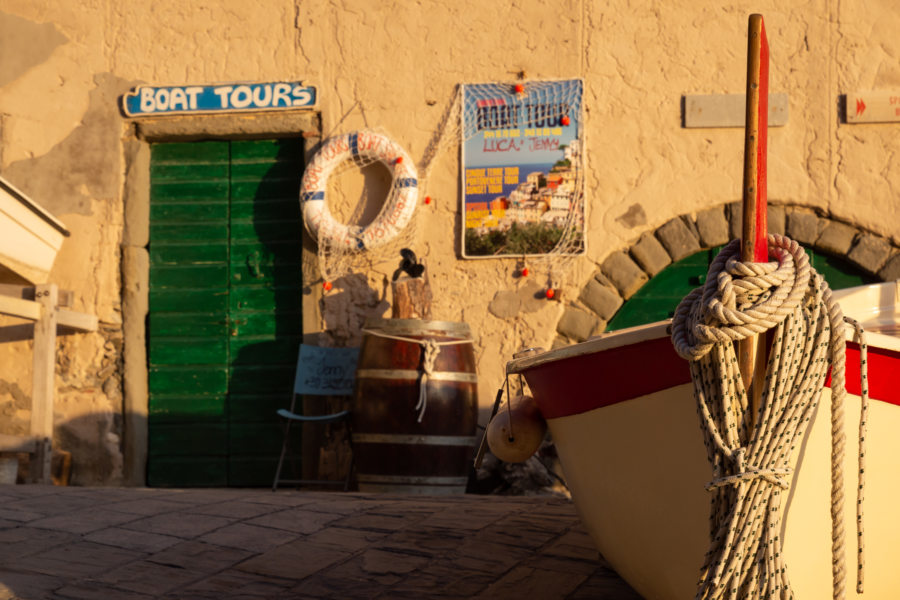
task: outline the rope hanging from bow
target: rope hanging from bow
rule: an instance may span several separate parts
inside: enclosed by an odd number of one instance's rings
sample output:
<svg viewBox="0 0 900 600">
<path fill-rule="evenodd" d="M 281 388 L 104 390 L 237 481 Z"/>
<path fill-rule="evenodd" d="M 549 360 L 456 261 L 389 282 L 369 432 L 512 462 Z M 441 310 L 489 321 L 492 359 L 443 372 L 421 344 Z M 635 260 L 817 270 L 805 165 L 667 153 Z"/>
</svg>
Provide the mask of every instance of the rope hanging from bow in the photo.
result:
<svg viewBox="0 0 900 600">
<path fill-rule="evenodd" d="M 729 598 L 792 598 L 792 592 L 781 550 L 782 492 L 789 489 L 792 472 L 790 461 L 813 416 L 823 388 L 830 363 L 832 371 L 832 542 L 834 598 L 844 597 L 843 463 L 844 459 L 843 403 L 846 396 L 844 318 L 825 280 L 811 268 L 806 252 L 795 242 L 778 234 L 768 236 L 771 263 L 741 263 L 737 240 L 726 246 L 713 261 L 704 287 L 693 290 L 677 307 L 671 334 L 676 351 L 690 363 L 696 401 L 713 478 L 706 486 L 712 493 L 710 524 L 711 545 L 704 560 L 696 596 L 698 600 Z M 758 415 L 753 415 L 738 367 L 733 341 L 772 330 L 772 342 Z M 862 483 L 861 479 L 857 523 L 859 534 L 858 592 L 862 590 Z M 864 384 L 861 430 L 863 436 L 867 395 Z"/>
</svg>

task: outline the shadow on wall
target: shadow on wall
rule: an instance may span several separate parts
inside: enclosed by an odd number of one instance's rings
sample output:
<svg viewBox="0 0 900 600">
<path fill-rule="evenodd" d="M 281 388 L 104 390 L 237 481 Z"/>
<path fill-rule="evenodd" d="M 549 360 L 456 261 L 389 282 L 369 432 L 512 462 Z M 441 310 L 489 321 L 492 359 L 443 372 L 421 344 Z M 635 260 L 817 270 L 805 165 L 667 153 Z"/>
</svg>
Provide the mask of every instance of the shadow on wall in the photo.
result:
<svg viewBox="0 0 900 600">
<path fill-rule="evenodd" d="M 77 485 L 120 485 L 123 480 L 123 415 L 121 410 L 122 394 L 119 373 L 115 370 L 118 350 L 108 350 L 102 367 L 86 374 L 78 387 L 61 386 L 56 392 L 55 403 L 54 447 L 70 454 L 72 482 Z M 30 385 L 24 388 L 15 381 L 0 380 L 0 434 L 15 436 L 29 436 L 32 405 Z M 0 326 L 0 343 L 28 341 L 33 338 L 33 322 Z M 66 379 L 72 356 L 65 353 L 69 340 L 65 334 L 73 332 L 64 327 L 58 327 L 57 376 Z M 26 345 L 21 352 L 27 359 L 27 379 L 31 377 L 31 351 Z M 27 472 L 27 455 L 22 455 L 23 472 Z M 59 414 L 69 412 L 69 417 L 60 420 Z M 16 453 L 0 453 L 0 457 L 9 457 Z"/>
<path fill-rule="evenodd" d="M 229 378 L 225 406 L 226 428 L 222 442 L 227 454 L 227 485 L 262 486 L 271 484 L 281 447 L 282 429 L 275 411 L 289 406 L 299 346 L 302 340 L 302 224 L 299 195 L 303 156 L 303 139 L 277 139 L 269 143 L 232 141 L 230 297 Z M 265 165 L 262 173 L 257 172 L 258 164 Z M 256 163 L 257 155 L 265 160 L 261 163 Z"/>
<path fill-rule="evenodd" d="M 115 426 L 120 422 L 120 415 L 107 412 L 95 412 L 55 422 L 51 471 L 53 483 L 57 485 L 96 486 L 122 485 L 123 455 L 121 445 L 120 427 Z M 0 458 L 18 458 L 18 468 L 14 476 L 17 483 L 30 482 L 30 453 L 5 452 L 0 454 Z M 12 435 L 27 435 L 27 426 L 6 421 L 3 432 Z M 0 473 L 0 484 L 12 483 L 9 472 Z M 132 415 L 132 422 L 145 422 L 144 418 Z"/>
</svg>

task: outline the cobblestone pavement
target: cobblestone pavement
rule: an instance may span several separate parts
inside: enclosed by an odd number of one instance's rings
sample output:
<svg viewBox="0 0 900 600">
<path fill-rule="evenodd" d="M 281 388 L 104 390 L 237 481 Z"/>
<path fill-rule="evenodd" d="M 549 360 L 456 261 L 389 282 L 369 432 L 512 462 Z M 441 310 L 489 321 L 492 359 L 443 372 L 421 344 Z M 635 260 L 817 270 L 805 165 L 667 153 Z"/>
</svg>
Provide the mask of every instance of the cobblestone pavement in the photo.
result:
<svg viewBox="0 0 900 600">
<path fill-rule="evenodd" d="M 531 600 L 576 599 L 634 600 L 639 598 L 599 557 L 569 501 L 550 497 L 514 497 L 480 496 L 428 497 L 316 492 L 221 489 L 80 488 L 27 485 L 0 485 L 0 600 L 77 599 L 93 600 L 184 599 L 324 599 L 527 598 Z"/>
</svg>

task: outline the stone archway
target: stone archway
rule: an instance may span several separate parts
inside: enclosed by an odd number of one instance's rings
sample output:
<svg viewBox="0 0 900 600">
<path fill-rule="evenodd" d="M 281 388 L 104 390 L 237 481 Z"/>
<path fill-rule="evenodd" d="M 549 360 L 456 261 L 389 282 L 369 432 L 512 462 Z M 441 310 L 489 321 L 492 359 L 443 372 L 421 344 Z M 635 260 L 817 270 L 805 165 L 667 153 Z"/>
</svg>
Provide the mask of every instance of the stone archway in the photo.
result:
<svg viewBox="0 0 900 600">
<path fill-rule="evenodd" d="M 669 265 L 702 250 L 722 245 L 740 236 L 741 222 L 740 203 L 732 203 L 711 208 L 696 215 L 683 215 L 672 219 L 654 231 L 646 232 L 632 245 L 609 255 L 582 288 L 576 301 L 567 305 L 557 325 L 558 336 L 554 343 L 556 347 L 584 340 L 605 330 L 608 323 L 624 303 L 652 278 Z M 785 234 L 811 250 L 841 257 L 855 267 L 884 281 L 900 279 L 900 249 L 884 237 L 804 208 L 785 205 L 770 205 L 768 209 L 769 232 Z"/>
</svg>

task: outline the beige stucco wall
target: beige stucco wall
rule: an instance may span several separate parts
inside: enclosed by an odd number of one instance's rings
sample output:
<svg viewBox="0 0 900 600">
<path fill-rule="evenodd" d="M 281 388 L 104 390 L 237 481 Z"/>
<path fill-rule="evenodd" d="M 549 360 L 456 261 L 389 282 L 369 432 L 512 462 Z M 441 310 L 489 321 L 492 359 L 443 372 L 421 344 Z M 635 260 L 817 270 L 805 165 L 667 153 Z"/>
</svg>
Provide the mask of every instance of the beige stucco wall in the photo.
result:
<svg viewBox="0 0 900 600">
<path fill-rule="evenodd" d="M 381 127 L 420 161 L 460 82 L 512 81 L 520 72 L 533 79 L 582 77 L 585 81 L 588 230 L 588 254 L 569 263 L 563 282 L 563 302 L 545 302 L 506 320 L 491 315 L 487 306 L 497 292 L 514 290 L 547 275 L 538 262 L 529 281 L 514 278 L 515 261 L 459 259 L 458 148 L 449 144 L 435 159 L 426 188 L 436 201 L 418 210 L 417 252 L 427 259 L 434 293 L 434 317 L 468 322 L 475 334 L 482 407 L 489 404 L 503 376 L 503 364 L 519 347 L 552 344 L 560 314 L 606 257 L 673 218 L 739 199 L 743 145 L 741 129 L 682 129 L 681 95 L 743 92 L 748 13 L 765 14 L 772 55 L 771 90 L 790 95 L 788 125 L 770 131 L 769 194 L 774 202 L 809 207 L 900 244 L 900 170 L 891 168 L 900 143 L 896 125 L 845 125 L 838 110 L 840 95 L 857 90 L 900 90 L 900 15 L 892 0 L 813 0 L 805 3 L 589 0 L 483 2 L 478 0 L 374 2 L 367 0 L 308 1 L 126 2 L 75 0 L 0 0 L 0 173 L 61 219 L 73 233 L 58 256 L 51 280 L 75 292 L 76 308 L 99 316 L 100 332 L 68 337 L 60 345 L 57 412 L 60 446 L 75 453 L 77 483 L 115 483 L 123 479 L 123 348 L 144 341 L 122 330 L 122 251 L 126 188 L 142 176 L 127 172 L 126 156 L 135 156 L 135 136 L 116 106 L 120 95 L 136 84 L 178 84 L 301 79 L 318 88 L 323 132 Z M 30 350 L 27 342 L 0 343 L 0 431 L 16 432 L 25 426 L 30 388 Z M 354 308 L 326 298 L 322 308 L 331 328 L 353 329 L 360 318 L 387 308 L 376 299 L 396 259 L 364 273 L 370 292 L 353 290 Z"/>
</svg>

